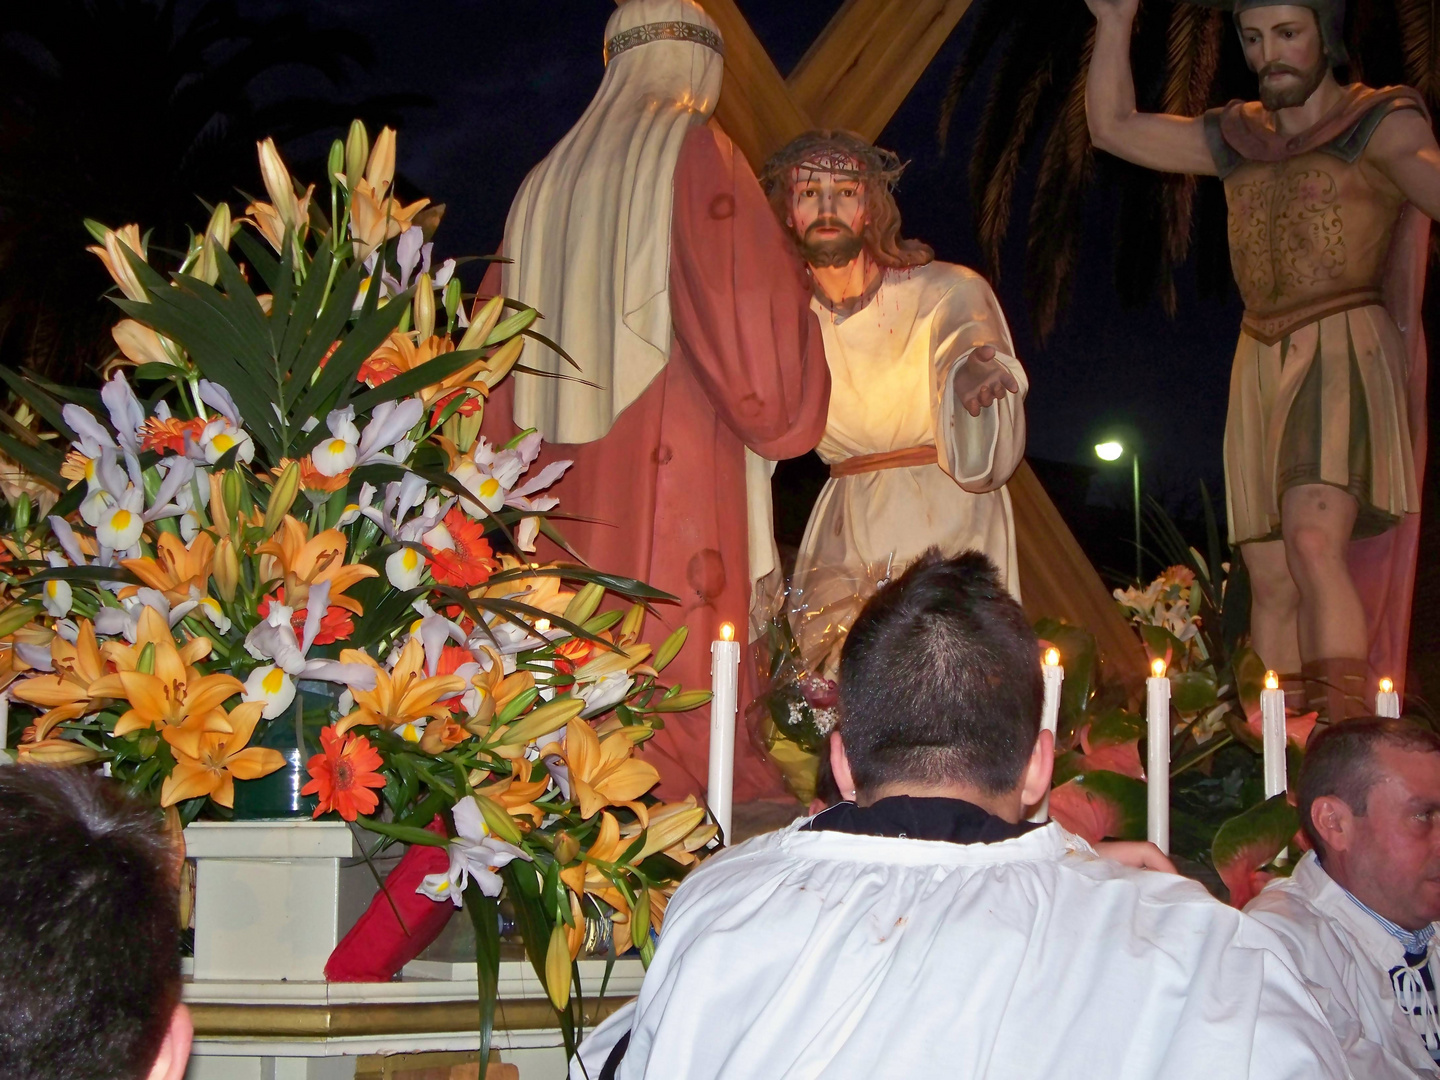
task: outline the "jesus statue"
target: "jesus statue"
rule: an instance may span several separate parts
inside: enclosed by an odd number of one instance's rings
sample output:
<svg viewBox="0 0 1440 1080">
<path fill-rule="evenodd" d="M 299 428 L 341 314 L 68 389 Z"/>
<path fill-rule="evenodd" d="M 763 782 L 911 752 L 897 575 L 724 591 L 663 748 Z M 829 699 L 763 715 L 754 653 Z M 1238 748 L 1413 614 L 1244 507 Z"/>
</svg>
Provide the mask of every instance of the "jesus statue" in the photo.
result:
<svg viewBox="0 0 1440 1080">
<path fill-rule="evenodd" d="M 831 381 L 827 421 L 817 452 L 832 470 L 805 530 L 790 592 L 790 618 L 808 669 L 832 679 L 842 640 L 866 598 L 932 546 L 949 555 L 973 548 L 993 559 L 1008 590 L 1019 599 L 1014 521 L 1005 484 L 1023 459 L 1025 436 L 1023 400 L 1028 384 L 998 302 L 987 282 L 967 267 L 936 261 L 929 246 L 899 236 L 900 216 L 891 191 L 903 168 L 897 156 L 845 131 L 812 131 L 791 142 L 768 160 L 762 179 L 773 208 L 790 231 L 808 268 Z"/>
</svg>

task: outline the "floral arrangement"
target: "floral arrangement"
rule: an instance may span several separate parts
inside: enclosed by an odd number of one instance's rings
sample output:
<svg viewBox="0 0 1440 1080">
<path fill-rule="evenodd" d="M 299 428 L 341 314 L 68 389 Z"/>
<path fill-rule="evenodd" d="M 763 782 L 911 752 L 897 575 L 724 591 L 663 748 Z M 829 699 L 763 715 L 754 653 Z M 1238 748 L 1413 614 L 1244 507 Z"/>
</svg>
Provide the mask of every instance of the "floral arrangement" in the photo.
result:
<svg viewBox="0 0 1440 1080">
<path fill-rule="evenodd" d="M 35 416 L 10 417 L 0 441 L 12 469 L 0 620 L 0 680 L 20 761 L 99 768 L 165 809 L 176 829 L 201 815 L 227 817 L 288 761 L 303 761 L 315 817 L 335 815 L 384 839 L 447 846 L 450 870 L 425 881 L 428 896 L 468 908 L 480 934 L 481 976 L 493 1006 L 498 898 L 505 889 L 518 910 L 527 948 L 557 1009 L 566 1012 L 587 917 L 611 919 L 646 960 L 670 890 L 716 832 L 694 800 L 664 805 L 648 794 L 660 777 L 635 751 L 672 713 L 696 708 L 710 696 L 659 681 L 686 639 L 683 628 L 655 647 L 642 640 L 648 605 L 664 593 L 578 564 L 532 562 L 540 534 L 565 543 L 547 517 L 565 461 L 536 468 L 541 438 L 531 431 L 495 446 L 479 434 L 487 395 L 519 362 L 538 313 L 500 298 L 467 306 L 451 259 L 434 266 L 430 238 L 442 210 L 395 194 L 395 133 L 387 128 L 373 141 L 358 121 L 329 154 L 328 200 L 292 177 L 270 140 L 258 146 L 266 199 L 252 199 L 238 218 L 222 202 L 167 275 L 137 227 L 88 224 L 124 315 L 112 331 L 120 353 L 98 394 L 5 372 Z"/>
</svg>

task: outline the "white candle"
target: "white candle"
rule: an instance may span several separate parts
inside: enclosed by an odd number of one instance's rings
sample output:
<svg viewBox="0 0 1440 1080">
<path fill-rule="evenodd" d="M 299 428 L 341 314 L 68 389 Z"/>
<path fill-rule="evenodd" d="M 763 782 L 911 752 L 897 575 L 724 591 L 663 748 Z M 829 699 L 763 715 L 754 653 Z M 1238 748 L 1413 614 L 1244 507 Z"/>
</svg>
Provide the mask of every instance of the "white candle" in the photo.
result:
<svg viewBox="0 0 1440 1080">
<path fill-rule="evenodd" d="M 1273 671 L 1267 671 L 1260 697 L 1264 762 L 1263 768 L 1266 799 L 1285 792 L 1287 788 L 1286 744 L 1287 740 L 1284 691 L 1280 688 L 1278 675 Z"/>
<path fill-rule="evenodd" d="M 1395 690 L 1393 682 L 1389 677 L 1379 679 L 1379 688 L 1376 699 L 1375 714 L 1380 717 L 1397 719 L 1401 716 L 1399 693 Z"/>
<path fill-rule="evenodd" d="M 1147 838 L 1165 852 L 1169 853 L 1170 682 L 1166 676 L 1165 660 L 1157 659 L 1152 662 L 1152 676 L 1146 680 L 1147 698 Z"/>
<path fill-rule="evenodd" d="M 1061 693 L 1064 677 L 1064 668 L 1060 664 L 1060 655 L 1057 649 L 1049 647 L 1044 654 L 1042 666 L 1043 688 L 1042 729 L 1055 734 L 1058 728 L 1058 715 Z M 1048 791 L 1030 818 L 1034 822 L 1043 822 L 1048 820 Z"/>
<path fill-rule="evenodd" d="M 731 843 L 734 751 L 740 658 L 740 643 L 734 640 L 734 626 L 726 622 L 720 629 L 720 639 L 712 642 L 712 690 L 709 765 L 707 800 L 725 843 Z"/>
</svg>

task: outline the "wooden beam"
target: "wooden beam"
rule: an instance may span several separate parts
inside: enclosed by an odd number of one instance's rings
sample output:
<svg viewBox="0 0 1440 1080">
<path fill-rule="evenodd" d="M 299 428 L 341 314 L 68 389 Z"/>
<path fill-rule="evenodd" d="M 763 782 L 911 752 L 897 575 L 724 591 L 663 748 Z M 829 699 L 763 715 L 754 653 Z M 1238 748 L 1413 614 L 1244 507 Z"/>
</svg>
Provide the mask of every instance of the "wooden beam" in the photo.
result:
<svg viewBox="0 0 1440 1080">
<path fill-rule="evenodd" d="M 798 109 L 814 119 L 816 126 L 850 129 L 873 141 L 879 136 L 974 0 L 847 0 L 786 80 Z"/>
<path fill-rule="evenodd" d="M 1023 463 L 1006 485 L 1011 498 L 1018 552 L 1020 586 L 1026 615 L 1034 622 L 1044 617 L 1054 617 L 1089 630 L 1096 638 L 1103 671 L 1138 696 L 1148 673 L 1147 659 L 1140 641 L 1028 464 Z"/>
</svg>

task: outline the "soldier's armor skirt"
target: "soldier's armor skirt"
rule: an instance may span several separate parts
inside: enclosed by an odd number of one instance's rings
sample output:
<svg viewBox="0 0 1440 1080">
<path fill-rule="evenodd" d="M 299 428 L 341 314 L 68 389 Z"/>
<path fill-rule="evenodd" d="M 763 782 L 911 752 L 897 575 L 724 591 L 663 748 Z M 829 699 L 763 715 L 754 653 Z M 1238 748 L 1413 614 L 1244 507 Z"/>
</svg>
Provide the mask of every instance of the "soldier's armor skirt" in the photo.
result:
<svg viewBox="0 0 1440 1080">
<path fill-rule="evenodd" d="M 1353 538 L 1379 534 L 1394 525 L 1401 514 L 1420 510 L 1405 396 L 1405 350 L 1398 328 L 1377 299 L 1327 314 L 1274 335 L 1274 328 L 1248 319 L 1238 342 L 1232 373 L 1224 452 L 1230 539 L 1237 543 L 1280 539 L 1280 502 L 1286 490 L 1299 485 L 1324 484 L 1349 492 L 1360 503 Z"/>
</svg>

